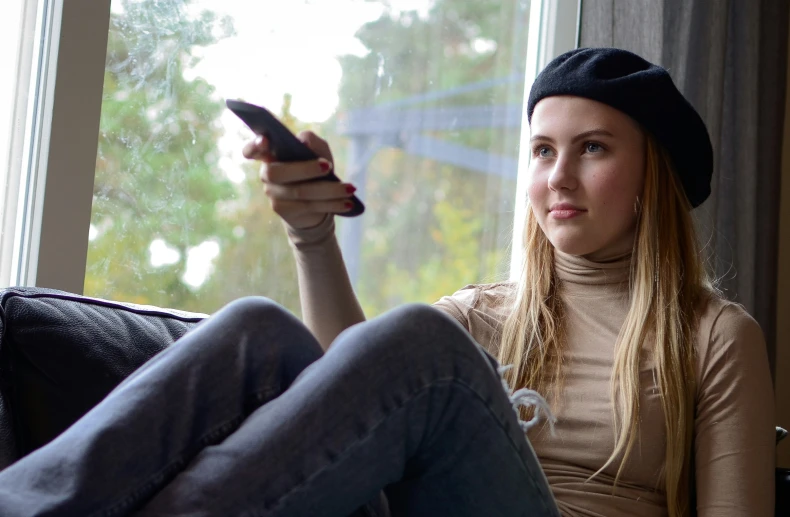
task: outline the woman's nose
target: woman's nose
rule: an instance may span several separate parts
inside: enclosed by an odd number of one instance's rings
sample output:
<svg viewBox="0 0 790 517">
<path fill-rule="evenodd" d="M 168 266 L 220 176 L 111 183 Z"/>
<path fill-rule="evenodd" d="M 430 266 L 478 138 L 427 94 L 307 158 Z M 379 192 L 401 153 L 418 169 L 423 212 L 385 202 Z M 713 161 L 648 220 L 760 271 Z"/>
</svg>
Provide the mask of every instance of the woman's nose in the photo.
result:
<svg viewBox="0 0 790 517">
<path fill-rule="evenodd" d="M 568 190 L 575 190 L 578 185 L 578 180 L 576 166 L 573 162 L 566 157 L 560 156 L 555 162 L 548 181 L 549 187 L 553 191 Z"/>
</svg>

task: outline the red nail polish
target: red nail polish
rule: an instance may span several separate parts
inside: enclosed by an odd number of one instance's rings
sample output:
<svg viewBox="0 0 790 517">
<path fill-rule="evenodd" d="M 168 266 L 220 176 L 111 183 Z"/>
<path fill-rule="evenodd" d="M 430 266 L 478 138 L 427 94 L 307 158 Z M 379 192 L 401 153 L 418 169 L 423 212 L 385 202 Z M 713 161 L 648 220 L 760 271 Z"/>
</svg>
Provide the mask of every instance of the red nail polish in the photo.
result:
<svg viewBox="0 0 790 517">
<path fill-rule="evenodd" d="M 346 192 L 349 194 L 353 194 L 357 189 L 352 185 L 348 185 L 346 188 Z"/>
<path fill-rule="evenodd" d="M 352 209 L 354 206 L 355 205 L 351 202 L 345 202 L 344 207 L 348 210 Z"/>
<path fill-rule="evenodd" d="M 327 173 L 331 168 L 331 163 L 328 161 L 324 160 L 320 160 L 319 162 L 319 166 L 322 172 Z"/>
</svg>

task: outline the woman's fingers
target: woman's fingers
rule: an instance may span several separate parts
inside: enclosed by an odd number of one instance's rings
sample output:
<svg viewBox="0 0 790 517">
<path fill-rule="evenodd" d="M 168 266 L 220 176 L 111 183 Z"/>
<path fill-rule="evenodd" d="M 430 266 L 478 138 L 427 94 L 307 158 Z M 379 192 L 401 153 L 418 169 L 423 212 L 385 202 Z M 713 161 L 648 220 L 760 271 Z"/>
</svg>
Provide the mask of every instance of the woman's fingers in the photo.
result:
<svg viewBox="0 0 790 517">
<path fill-rule="evenodd" d="M 318 178 L 325 176 L 332 170 L 332 163 L 328 160 L 324 158 L 310 161 L 285 163 L 281 162 L 264 162 L 261 168 L 260 176 L 262 181 L 268 184 L 285 184 L 296 183 Z"/>
<path fill-rule="evenodd" d="M 320 157 L 325 159 L 332 163 L 334 162 L 329 144 L 323 139 L 311 131 L 302 131 L 297 136 L 297 138 L 310 148 L 315 153 Z"/>
<path fill-rule="evenodd" d="M 276 150 L 271 148 L 266 138 L 260 136 L 245 144 L 242 151 L 245 158 L 257 160 L 262 162 L 260 174 L 261 181 L 265 184 L 265 192 L 270 201 L 272 208 L 286 223 L 295 228 L 309 228 L 321 223 L 330 214 L 339 214 L 347 212 L 353 208 L 351 197 L 356 189 L 350 184 L 331 181 L 310 181 L 323 178 L 333 170 L 333 160 L 330 148 L 326 141 L 311 132 L 307 131 L 299 134 L 298 138 L 317 155 L 318 159 L 286 163 L 277 161 Z"/>
<path fill-rule="evenodd" d="M 326 182 L 323 181 L 319 182 L 284 185 L 272 183 L 266 183 L 265 189 L 266 195 L 273 199 L 300 201 L 312 201 L 343 200 L 349 198 L 357 190 L 354 186 L 348 183 Z"/>
<path fill-rule="evenodd" d="M 273 211 L 279 215 L 285 220 L 294 224 L 301 218 L 332 213 L 343 213 L 353 209 L 353 203 L 348 200 L 304 201 L 288 200 L 276 198 L 270 198 Z"/>
<path fill-rule="evenodd" d="M 268 142 L 264 136 L 257 136 L 254 140 L 247 142 L 242 149 L 243 156 L 247 159 L 253 159 L 269 161 L 273 157 L 269 152 Z"/>
<path fill-rule="evenodd" d="M 266 137 L 258 134 L 254 139 L 246 143 L 242 150 L 243 156 L 248 159 L 257 159 L 263 161 L 276 161 L 276 150 L 270 149 Z M 311 131 L 303 131 L 298 134 L 297 138 L 321 158 L 326 159 L 329 163 L 333 162 L 331 150 L 327 142 Z"/>
</svg>

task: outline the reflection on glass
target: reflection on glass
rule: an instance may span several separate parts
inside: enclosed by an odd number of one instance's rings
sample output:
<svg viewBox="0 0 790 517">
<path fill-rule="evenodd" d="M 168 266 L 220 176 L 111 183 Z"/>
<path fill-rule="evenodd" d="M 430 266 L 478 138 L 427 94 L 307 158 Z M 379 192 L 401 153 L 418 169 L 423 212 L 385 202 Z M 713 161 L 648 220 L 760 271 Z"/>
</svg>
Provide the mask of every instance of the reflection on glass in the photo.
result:
<svg viewBox="0 0 790 517">
<path fill-rule="evenodd" d="M 114 0 L 109 38 L 85 291 L 88 295 L 209 312 L 242 295 L 263 294 L 299 313 L 295 265 L 281 223 L 271 211 L 258 180 L 256 167 L 242 159 L 240 149 L 251 134 L 223 105 L 224 98 L 241 98 L 270 108 L 295 132 L 310 128 L 329 140 L 334 150 L 337 174 L 354 183 L 368 210 L 361 219 L 338 218 L 338 234 L 355 287 L 369 317 L 409 300 L 430 302 L 469 283 L 496 280 L 506 275 L 514 202 L 526 55 L 529 2 L 513 0 L 362 0 L 251 2 L 244 0 Z"/>
</svg>

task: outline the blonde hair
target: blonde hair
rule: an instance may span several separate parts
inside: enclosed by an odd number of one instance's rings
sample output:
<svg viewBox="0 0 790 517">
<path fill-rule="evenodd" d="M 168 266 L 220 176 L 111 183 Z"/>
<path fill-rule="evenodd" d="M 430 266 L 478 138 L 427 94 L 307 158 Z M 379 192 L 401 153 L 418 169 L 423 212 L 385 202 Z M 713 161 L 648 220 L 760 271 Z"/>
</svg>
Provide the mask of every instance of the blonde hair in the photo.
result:
<svg viewBox="0 0 790 517">
<path fill-rule="evenodd" d="M 629 285 L 630 306 L 616 342 L 611 391 L 614 409 L 615 447 L 607 462 L 593 477 L 622 456 L 615 480 L 616 485 L 636 440 L 640 408 L 640 352 L 644 347 L 653 351 L 654 370 L 659 386 L 665 421 L 666 439 L 664 475 L 669 517 L 688 515 L 692 493 L 691 452 L 695 407 L 695 332 L 698 309 L 703 300 L 716 292 L 704 265 L 696 237 L 689 204 L 665 150 L 649 134 L 646 139 L 645 183 L 636 226 Z M 535 389 L 551 400 L 558 401 L 562 384 L 562 354 L 564 342 L 563 306 L 559 292 L 559 282 L 554 271 L 554 251 L 532 212 L 528 208 L 524 240 L 526 248 L 521 276 L 512 309 L 503 327 L 498 358 L 501 364 L 513 364 L 505 377 L 511 386 Z M 530 411 L 525 410 L 522 416 L 528 419 Z"/>
</svg>

